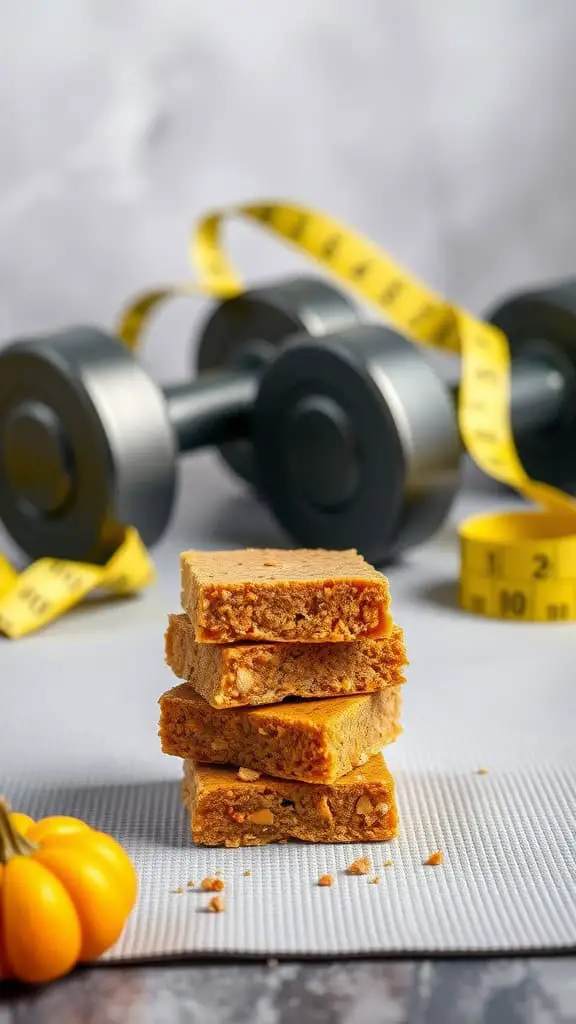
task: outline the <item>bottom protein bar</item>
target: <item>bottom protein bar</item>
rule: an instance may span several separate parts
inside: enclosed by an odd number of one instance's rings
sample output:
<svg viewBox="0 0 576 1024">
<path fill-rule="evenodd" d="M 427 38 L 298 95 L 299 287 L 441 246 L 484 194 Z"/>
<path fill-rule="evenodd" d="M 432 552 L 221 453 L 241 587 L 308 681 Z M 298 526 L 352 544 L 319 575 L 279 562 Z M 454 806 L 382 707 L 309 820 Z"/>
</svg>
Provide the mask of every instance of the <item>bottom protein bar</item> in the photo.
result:
<svg viewBox="0 0 576 1024">
<path fill-rule="evenodd" d="M 263 845 L 290 839 L 327 843 L 342 842 L 387 841 L 397 836 L 398 822 L 393 779 L 382 756 L 378 753 L 365 764 L 330 784 L 313 784 L 299 781 L 278 779 L 231 767 L 220 767 L 184 761 L 183 799 L 190 816 L 192 836 L 196 843 L 201 845 L 234 847 Z M 258 776 L 251 781 L 245 777 Z"/>
</svg>

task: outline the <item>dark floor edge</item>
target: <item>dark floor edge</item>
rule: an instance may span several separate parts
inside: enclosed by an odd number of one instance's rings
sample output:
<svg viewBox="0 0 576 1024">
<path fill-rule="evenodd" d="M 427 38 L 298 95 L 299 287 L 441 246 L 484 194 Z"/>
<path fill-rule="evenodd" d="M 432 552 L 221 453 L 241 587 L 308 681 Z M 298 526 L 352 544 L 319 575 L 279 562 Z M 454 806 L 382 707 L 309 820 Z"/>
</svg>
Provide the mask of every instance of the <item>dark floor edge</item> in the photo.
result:
<svg viewBox="0 0 576 1024">
<path fill-rule="evenodd" d="M 247 966 L 261 966 L 269 969 L 286 964 L 317 965 L 349 962 L 354 963 L 422 963 L 429 962 L 440 963 L 491 962 L 503 960 L 550 959 L 574 958 L 576 954 L 576 945 L 543 950 L 527 947 L 521 950 L 488 951 L 420 952 L 394 952 L 319 954 L 231 954 L 210 952 L 190 954 L 186 953 L 157 956 L 133 957 L 129 959 L 104 959 L 78 966 L 67 975 L 49 984 L 35 986 L 13 981 L 0 981 L 0 1005 L 28 996 L 36 995 L 66 980 L 95 969 L 101 971 L 145 968 L 167 966 L 184 968 L 218 967 L 239 968 Z"/>
<path fill-rule="evenodd" d="M 139 956 L 102 959 L 87 967 L 115 967 L 147 965 L 178 964 L 219 965 L 266 964 L 271 960 L 281 963 L 325 963 L 349 961 L 359 962 L 398 961 L 418 961 L 509 960 L 518 959 L 568 957 L 576 955 L 576 942 L 574 945 L 553 947 L 546 949 L 528 947 L 512 950 L 500 950 L 424 951 L 412 950 L 345 952 L 332 953 L 286 952 L 247 953 L 221 952 L 213 950 Z"/>
</svg>

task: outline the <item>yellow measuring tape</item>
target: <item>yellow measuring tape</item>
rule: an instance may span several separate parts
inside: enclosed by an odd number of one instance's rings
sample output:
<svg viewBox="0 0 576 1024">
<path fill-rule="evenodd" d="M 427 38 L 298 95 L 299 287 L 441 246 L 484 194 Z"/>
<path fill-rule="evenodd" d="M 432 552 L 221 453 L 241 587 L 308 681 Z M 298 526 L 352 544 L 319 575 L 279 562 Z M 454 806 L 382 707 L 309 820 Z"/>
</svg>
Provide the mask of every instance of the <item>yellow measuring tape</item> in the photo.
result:
<svg viewBox="0 0 576 1024">
<path fill-rule="evenodd" d="M 467 451 L 482 470 L 495 479 L 511 486 L 538 506 L 535 510 L 476 517 L 460 525 L 460 604 L 468 612 L 491 617 L 550 622 L 576 620 L 576 503 L 565 492 L 528 479 L 513 442 L 510 418 L 510 350 L 505 334 L 453 305 L 422 284 L 369 241 L 328 216 L 293 203 L 271 201 L 225 208 L 203 217 L 192 232 L 190 256 L 198 275 L 198 283 L 169 286 L 144 293 L 127 309 L 120 322 L 117 335 L 131 348 L 136 348 L 149 318 L 164 301 L 176 296 L 200 294 L 220 299 L 242 292 L 243 283 L 227 257 L 221 237 L 225 221 L 238 216 L 256 223 L 315 261 L 360 298 L 372 304 L 390 322 L 412 340 L 462 356 L 458 414 L 460 430 Z M 124 543 L 105 568 L 49 559 L 40 560 L 19 576 L 0 556 L 0 628 L 10 637 L 22 636 L 56 618 L 99 586 L 126 593 L 147 586 L 152 576 L 151 562 L 135 531 L 128 529 Z"/>
<path fill-rule="evenodd" d="M 136 530 L 128 527 L 122 544 L 105 566 L 48 558 L 39 559 L 18 575 L 6 559 L 0 555 L 0 632 L 13 639 L 29 634 L 51 622 L 79 603 L 91 592 L 102 589 L 118 595 L 134 594 L 151 583 L 154 577 L 154 569 L 149 555 Z"/>
</svg>

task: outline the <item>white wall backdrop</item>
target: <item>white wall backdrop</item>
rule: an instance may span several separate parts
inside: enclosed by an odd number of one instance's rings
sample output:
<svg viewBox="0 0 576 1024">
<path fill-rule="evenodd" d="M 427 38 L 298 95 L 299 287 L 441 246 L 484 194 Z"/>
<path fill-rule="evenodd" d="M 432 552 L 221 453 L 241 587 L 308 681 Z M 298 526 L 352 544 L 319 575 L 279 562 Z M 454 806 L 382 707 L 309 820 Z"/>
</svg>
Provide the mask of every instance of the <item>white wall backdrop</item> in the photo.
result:
<svg viewBox="0 0 576 1024">
<path fill-rule="evenodd" d="M 81 320 L 110 324 L 123 300 L 142 285 L 186 274 L 186 228 L 207 206 L 257 196 L 279 194 L 318 205 L 362 229 L 428 280 L 478 311 L 512 286 L 576 272 L 576 2 L 568 0 L 152 0 L 3 0 L 0 39 L 0 339 Z M 186 338 L 200 306 L 174 310 L 152 334 L 146 356 L 163 379 L 187 363 Z M 294 257 L 240 228 L 231 241 L 246 275 L 252 279 L 296 264 Z"/>
</svg>

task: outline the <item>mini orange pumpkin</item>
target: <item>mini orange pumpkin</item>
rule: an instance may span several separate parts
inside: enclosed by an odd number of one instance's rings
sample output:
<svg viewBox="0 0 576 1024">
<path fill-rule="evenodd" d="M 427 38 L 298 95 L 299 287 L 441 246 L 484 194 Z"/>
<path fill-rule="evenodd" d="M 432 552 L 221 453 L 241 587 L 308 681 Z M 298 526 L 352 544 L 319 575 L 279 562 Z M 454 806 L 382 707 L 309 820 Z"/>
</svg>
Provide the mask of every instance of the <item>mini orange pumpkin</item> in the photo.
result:
<svg viewBox="0 0 576 1024">
<path fill-rule="evenodd" d="M 44 983 L 68 973 L 78 962 L 96 959 L 117 941 L 134 906 L 137 895 L 137 876 L 131 861 L 121 846 L 107 834 L 92 829 L 79 819 L 60 816 L 45 818 L 35 822 L 26 815 L 11 813 L 7 803 L 0 797 L 0 978 L 13 977 L 29 983 Z"/>
</svg>

